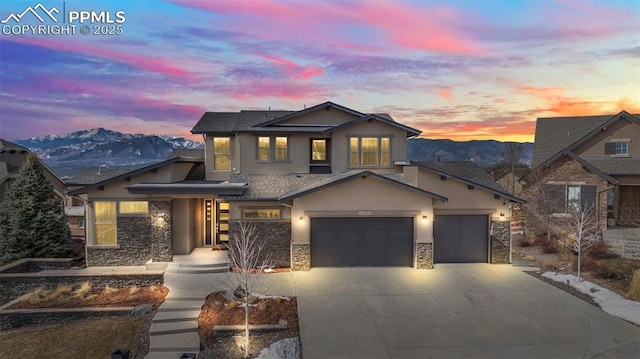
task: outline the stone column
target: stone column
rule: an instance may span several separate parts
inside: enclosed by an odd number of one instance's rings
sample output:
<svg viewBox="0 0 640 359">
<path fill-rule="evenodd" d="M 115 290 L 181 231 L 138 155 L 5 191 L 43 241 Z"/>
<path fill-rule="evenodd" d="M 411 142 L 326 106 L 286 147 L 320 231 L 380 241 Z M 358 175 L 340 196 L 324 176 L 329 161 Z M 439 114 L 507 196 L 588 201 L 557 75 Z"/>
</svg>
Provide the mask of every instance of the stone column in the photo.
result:
<svg viewBox="0 0 640 359">
<path fill-rule="evenodd" d="M 291 261 L 292 259 L 291 267 L 293 271 L 306 271 L 310 270 L 310 244 L 291 244 L 292 257 Z"/>
<path fill-rule="evenodd" d="M 157 262 L 171 262 L 173 258 L 172 243 L 172 202 L 169 198 L 168 200 L 160 200 L 150 201 L 151 223 L 151 247 L 152 261 Z"/>
<path fill-rule="evenodd" d="M 416 265 L 416 269 L 433 269 L 433 243 L 416 243 L 415 247 Z"/>
<path fill-rule="evenodd" d="M 510 221 L 497 221 L 492 219 L 491 223 L 490 238 L 490 263 L 495 264 L 505 264 L 510 263 Z"/>
</svg>

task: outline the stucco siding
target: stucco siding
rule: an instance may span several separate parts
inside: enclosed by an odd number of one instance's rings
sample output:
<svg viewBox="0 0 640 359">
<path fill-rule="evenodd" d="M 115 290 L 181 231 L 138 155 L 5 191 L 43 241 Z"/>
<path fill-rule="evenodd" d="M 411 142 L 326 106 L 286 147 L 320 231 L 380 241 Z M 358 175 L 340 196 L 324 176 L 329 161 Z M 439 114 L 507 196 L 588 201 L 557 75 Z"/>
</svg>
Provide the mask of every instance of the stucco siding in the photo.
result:
<svg viewBox="0 0 640 359">
<path fill-rule="evenodd" d="M 595 136 L 577 148 L 575 152 L 581 156 L 586 158 L 601 157 L 607 158 L 611 155 L 605 155 L 604 150 L 605 143 L 612 142 L 619 140 L 630 140 L 628 143 L 628 151 L 631 157 L 640 157 L 640 125 L 632 123 L 626 120 L 622 120 L 613 124 L 604 131 Z"/>
<path fill-rule="evenodd" d="M 173 230 L 172 234 L 173 254 L 176 255 L 180 255 L 189 254 L 195 246 L 195 200 L 191 199 L 173 199 Z"/>
</svg>

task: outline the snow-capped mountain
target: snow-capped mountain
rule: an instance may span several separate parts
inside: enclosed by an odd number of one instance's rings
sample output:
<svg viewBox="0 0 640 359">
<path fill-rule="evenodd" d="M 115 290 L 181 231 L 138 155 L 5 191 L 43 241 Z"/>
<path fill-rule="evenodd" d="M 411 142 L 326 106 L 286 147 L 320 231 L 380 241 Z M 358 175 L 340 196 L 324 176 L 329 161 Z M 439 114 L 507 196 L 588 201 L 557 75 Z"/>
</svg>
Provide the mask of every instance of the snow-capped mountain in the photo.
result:
<svg viewBox="0 0 640 359">
<path fill-rule="evenodd" d="M 27 147 L 36 153 L 40 157 L 61 176 L 70 175 L 76 170 L 99 165 L 114 166 L 127 166 L 144 164 L 166 159 L 173 149 L 194 149 L 203 148 L 204 144 L 184 138 L 161 135 L 127 134 L 102 128 L 95 128 L 59 135 L 49 135 L 14 141 L 18 144 Z"/>
</svg>

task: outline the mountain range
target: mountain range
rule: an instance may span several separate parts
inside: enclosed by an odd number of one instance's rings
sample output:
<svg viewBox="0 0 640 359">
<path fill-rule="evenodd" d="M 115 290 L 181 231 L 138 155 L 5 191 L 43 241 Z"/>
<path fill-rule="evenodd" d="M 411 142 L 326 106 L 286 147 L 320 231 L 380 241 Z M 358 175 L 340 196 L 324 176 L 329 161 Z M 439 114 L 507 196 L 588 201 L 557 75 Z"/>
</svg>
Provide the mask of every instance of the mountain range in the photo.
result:
<svg viewBox="0 0 640 359">
<path fill-rule="evenodd" d="M 204 147 L 203 143 L 190 140 L 185 138 L 160 135 L 128 134 L 101 128 L 95 128 L 59 135 L 50 135 L 15 141 L 14 142 L 32 150 L 62 177 L 71 176 L 81 170 L 93 167 L 133 167 L 152 163 L 165 159 L 175 149 L 195 149 Z M 420 138 L 408 140 L 408 152 L 410 160 L 444 161 L 459 160 L 471 160 L 483 167 L 489 167 L 498 163 L 502 160 L 506 142 L 490 140 L 479 140 L 463 142 Z M 526 164 L 531 164 L 533 144 L 524 142 L 524 150 L 520 161 Z"/>
</svg>

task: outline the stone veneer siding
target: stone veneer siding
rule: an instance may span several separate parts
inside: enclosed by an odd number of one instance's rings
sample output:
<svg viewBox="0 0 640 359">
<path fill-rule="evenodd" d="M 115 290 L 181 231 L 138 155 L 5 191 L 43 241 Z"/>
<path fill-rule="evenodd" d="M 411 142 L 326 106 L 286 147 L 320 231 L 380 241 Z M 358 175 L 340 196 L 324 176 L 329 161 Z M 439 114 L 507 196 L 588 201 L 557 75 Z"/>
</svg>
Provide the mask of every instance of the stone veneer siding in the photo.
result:
<svg viewBox="0 0 640 359">
<path fill-rule="evenodd" d="M 265 245 L 262 251 L 262 258 L 258 259 L 260 264 L 266 256 L 270 254 L 270 264 L 279 267 L 287 267 L 291 266 L 291 253 L 290 249 L 291 241 L 291 223 L 283 221 L 255 221 L 254 224 L 260 240 L 264 241 Z M 229 235 L 229 250 L 232 251 L 233 247 L 234 235 L 239 235 L 239 222 L 230 222 Z"/>
<path fill-rule="evenodd" d="M 172 245 L 172 202 L 169 200 L 164 200 L 162 201 L 150 201 L 149 205 L 151 214 L 151 259 L 155 262 L 171 262 L 173 258 Z M 164 219 L 163 221 L 158 219 L 162 215 Z"/>
<path fill-rule="evenodd" d="M 542 186 L 550 182 L 554 182 L 557 184 L 571 182 L 583 182 L 583 185 L 589 185 L 596 186 L 596 192 L 597 212 L 599 229 L 603 230 L 607 228 L 607 196 L 606 189 L 608 185 L 607 181 L 598 175 L 583 168 L 579 162 L 565 156 L 559 159 L 548 168 L 543 170 L 538 174 L 532 174 L 523 189 L 523 196 L 529 202 L 526 204 L 525 225 L 525 233 L 543 234 L 547 232 L 548 228 L 548 221 L 544 213 L 544 208 L 540 208 L 543 190 Z"/>
<path fill-rule="evenodd" d="M 87 266 L 131 266 L 144 265 L 151 257 L 151 218 L 148 216 L 119 216 L 117 219 L 117 246 L 87 246 Z"/>
<path fill-rule="evenodd" d="M 490 263 L 495 264 L 505 264 L 510 263 L 510 221 L 497 221 L 491 220 L 490 241 Z"/>
<path fill-rule="evenodd" d="M 297 271 L 306 271 L 310 270 L 310 244 L 292 244 L 291 249 L 292 247 L 292 257 L 291 262 L 292 260 L 291 266 L 292 270 Z"/>
<path fill-rule="evenodd" d="M 433 269 L 433 243 L 416 243 L 415 247 L 416 259 L 416 269 Z"/>
</svg>

